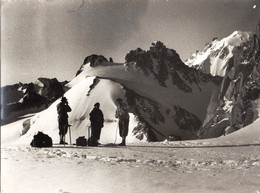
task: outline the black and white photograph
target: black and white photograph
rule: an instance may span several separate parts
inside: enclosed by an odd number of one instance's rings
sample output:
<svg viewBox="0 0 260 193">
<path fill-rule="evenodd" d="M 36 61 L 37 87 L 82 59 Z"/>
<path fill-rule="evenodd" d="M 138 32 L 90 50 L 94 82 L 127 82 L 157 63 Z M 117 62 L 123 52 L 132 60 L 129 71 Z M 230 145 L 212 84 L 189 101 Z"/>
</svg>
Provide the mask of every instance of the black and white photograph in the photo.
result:
<svg viewBox="0 0 260 193">
<path fill-rule="evenodd" d="M 260 193 L 260 0 L 1 0 L 1 193 Z"/>
</svg>

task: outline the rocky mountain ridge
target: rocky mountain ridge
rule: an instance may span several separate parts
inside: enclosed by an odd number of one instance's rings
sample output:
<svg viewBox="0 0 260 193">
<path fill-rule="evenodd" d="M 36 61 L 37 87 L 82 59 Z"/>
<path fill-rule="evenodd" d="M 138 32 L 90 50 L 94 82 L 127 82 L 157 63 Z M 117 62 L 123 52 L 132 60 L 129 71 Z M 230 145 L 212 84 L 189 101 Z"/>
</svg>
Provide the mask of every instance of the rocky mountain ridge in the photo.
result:
<svg viewBox="0 0 260 193">
<path fill-rule="evenodd" d="M 213 81 L 218 85 L 220 80 L 221 82 L 221 78 L 216 77 L 212 77 L 211 75 L 206 74 L 194 69 L 195 68 L 190 68 L 182 62 L 178 54 L 175 50 L 171 49 L 165 47 L 162 42 L 156 40 L 151 46 L 149 50 L 145 51 L 140 48 L 131 51 L 127 54 L 125 58 L 125 62 L 128 63 L 134 62 L 137 67 L 141 68 L 145 75 L 148 76 L 151 74 L 157 79 L 160 85 L 167 88 L 167 81 L 176 86 L 183 91 L 191 93 L 192 91 L 192 84 L 196 84 L 198 85 L 203 82 Z"/>
<path fill-rule="evenodd" d="M 55 78 L 51 79 L 47 78 L 38 78 L 35 83 L 18 83 L 18 84 L 1 87 L 2 98 L 1 103 L 1 125 L 11 122 L 26 114 L 38 112 L 45 109 L 53 102 L 58 98 L 62 96 L 68 88 L 66 88 L 67 81 L 60 82 Z"/>
</svg>

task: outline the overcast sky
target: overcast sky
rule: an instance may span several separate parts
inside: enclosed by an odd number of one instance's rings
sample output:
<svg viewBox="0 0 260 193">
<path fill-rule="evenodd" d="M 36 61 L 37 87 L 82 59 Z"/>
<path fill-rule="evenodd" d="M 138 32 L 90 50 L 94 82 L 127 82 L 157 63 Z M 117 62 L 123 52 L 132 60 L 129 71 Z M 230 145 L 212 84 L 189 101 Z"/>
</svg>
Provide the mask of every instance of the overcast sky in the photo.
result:
<svg viewBox="0 0 260 193">
<path fill-rule="evenodd" d="M 201 50 L 205 44 L 215 37 L 220 39 L 229 35 L 235 30 L 254 31 L 260 18 L 260 0 L 136 0 L 15 0 L 1 0 L 1 76 L 2 86 L 21 82 L 25 83 L 34 82 L 40 77 L 56 78 L 60 81 L 72 79 L 86 56 L 93 54 L 101 54 L 108 58 L 112 57 L 115 62 L 124 62 L 125 55 L 131 50 L 138 47 L 147 50 L 155 40 L 160 40 L 169 48 L 175 49 L 183 61 L 197 50 Z"/>
</svg>

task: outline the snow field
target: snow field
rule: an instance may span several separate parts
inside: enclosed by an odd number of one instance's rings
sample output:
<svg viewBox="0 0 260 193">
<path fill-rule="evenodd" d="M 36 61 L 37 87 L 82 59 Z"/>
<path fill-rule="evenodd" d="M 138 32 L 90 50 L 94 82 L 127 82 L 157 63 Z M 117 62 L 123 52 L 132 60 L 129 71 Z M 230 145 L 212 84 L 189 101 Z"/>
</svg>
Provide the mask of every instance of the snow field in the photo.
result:
<svg viewBox="0 0 260 193">
<path fill-rule="evenodd" d="M 2 148 L 2 174 L 6 177 L 1 180 L 2 187 L 2 191 L 10 193 L 18 192 L 35 193 L 47 193 L 60 192 L 64 193 L 109 192 L 135 192 L 139 193 L 158 192 L 232 192 L 240 193 L 251 192 L 259 189 L 260 167 L 260 159 L 259 150 L 260 146 L 222 147 L 211 147 L 206 148 L 192 147 L 188 148 L 190 142 L 183 141 L 178 145 L 184 148 L 163 147 L 160 143 L 153 144 L 151 143 L 145 145 L 133 144 L 126 147 L 80 147 L 76 148 L 72 147 L 58 148 L 33 148 L 26 146 L 10 146 Z"/>
</svg>

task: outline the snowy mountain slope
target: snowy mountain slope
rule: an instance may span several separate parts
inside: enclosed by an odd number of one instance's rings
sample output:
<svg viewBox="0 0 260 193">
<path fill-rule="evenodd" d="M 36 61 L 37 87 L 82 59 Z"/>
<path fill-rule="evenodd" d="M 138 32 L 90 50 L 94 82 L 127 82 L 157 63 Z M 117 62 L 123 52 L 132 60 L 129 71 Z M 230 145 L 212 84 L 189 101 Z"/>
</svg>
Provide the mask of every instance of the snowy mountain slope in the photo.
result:
<svg viewBox="0 0 260 193">
<path fill-rule="evenodd" d="M 235 31 L 229 36 L 220 40 L 215 39 L 210 43 L 206 44 L 205 48 L 201 51 L 198 51 L 191 56 L 190 58 L 185 61 L 185 64 L 189 66 L 189 67 L 193 67 L 197 69 L 199 69 L 208 74 L 210 73 L 214 76 L 218 75 L 224 77 L 225 73 L 226 73 L 227 65 L 232 58 L 234 54 L 234 49 L 238 47 L 247 47 L 247 49 L 253 49 L 254 45 L 254 34 L 250 32 Z"/>
<path fill-rule="evenodd" d="M 104 127 L 102 131 L 101 138 L 101 142 L 106 143 L 110 143 L 114 142 L 117 127 L 117 123 L 114 117 L 115 107 L 116 109 L 114 102 L 117 97 L 122 97 L 124 93 L 120 91 L 120 85 L 109 80 L 101 80 L 97 86 L 92 91 L 90 88 L 94 81 L 96 77 L 89 77 L 82 81 L 69 90 L 64 96 L 68 99 L 68 103 L 73 110 L 69 115 L 69 122 L 72 126 L 71 125 L 72 141 L 74 144 L 77 137 L 82 136 L 88 136 L 88 128 L 90 124 L 88 117 L 91 110 L 96 102 L 100 102 L 102 111 L 103 111 L 105 119 Z M 58 129 L 57 114 L 56 106 L 61 100 L 57 100 L 47 109 L 41 112 L 34 115 L 30 120 L 30 128 L 27 133 L 21 136 L 14 136 L 16 143 L 29 144 L 33 137 L 38 131 L 42 131 L 52 137 L 54 143 L 59 141 Z M 134 116 L 131 115 L 130 128 L 134 128 L 136 123 Z M 20 124 L 15 126 L 15 130 L 21 130 L 22 126 L 20 122 Z M 129 137 L 128 141 L 132 142 L 136 139 Z M 3 133 L 7 132 L 9 131 L 5 131 L 5 127 L 3 127 Z M 103 93 L 104 87 L 108 92 Z M 121 139 L 117 136 L 118 141 Z M 87 93 L 91 93 L 88 97 Z M 69 140 L 67 134 L 67 142 Z"/>
<path fill-rule="evenodd" d="M 154 42 L 149 51 L 141 51 L 138 49 L 127 54 L 126 59 L 128 62 L 124 64 L 118 64 L 110 63 L 104 60 L 100 63 L 95 63 L 94 67 L 90 62 L 81 66 L 80 74 L 67 85 L 72 86 L 88 76 L 96 76 L 105 79 L 109 79 L 119 83 L 123 86 L 126 91 L 126 100 L 131 107 L 135 115 L 150 128 L 157 133 L 157 140 L 162 140 L 173 134 L 179 136 L 183 139 L 196 138 L 196 131 L 200 125 L 199 123 L 204 119 L 208 103 L 213 91 L 218 85 L 218 78 L 214 78 L 187 67 L 181 62 L 177 53 L 173 50 L 167 49 L 161 42 Z M 192 119 L 196 119 L 196 129 L 191 126 L 190 118 L 183 118 L 182 122 L 178 121 L 179 116 L 184 116 L 184 114 L 188 117 L 193 117 Z"/>
</svg>

